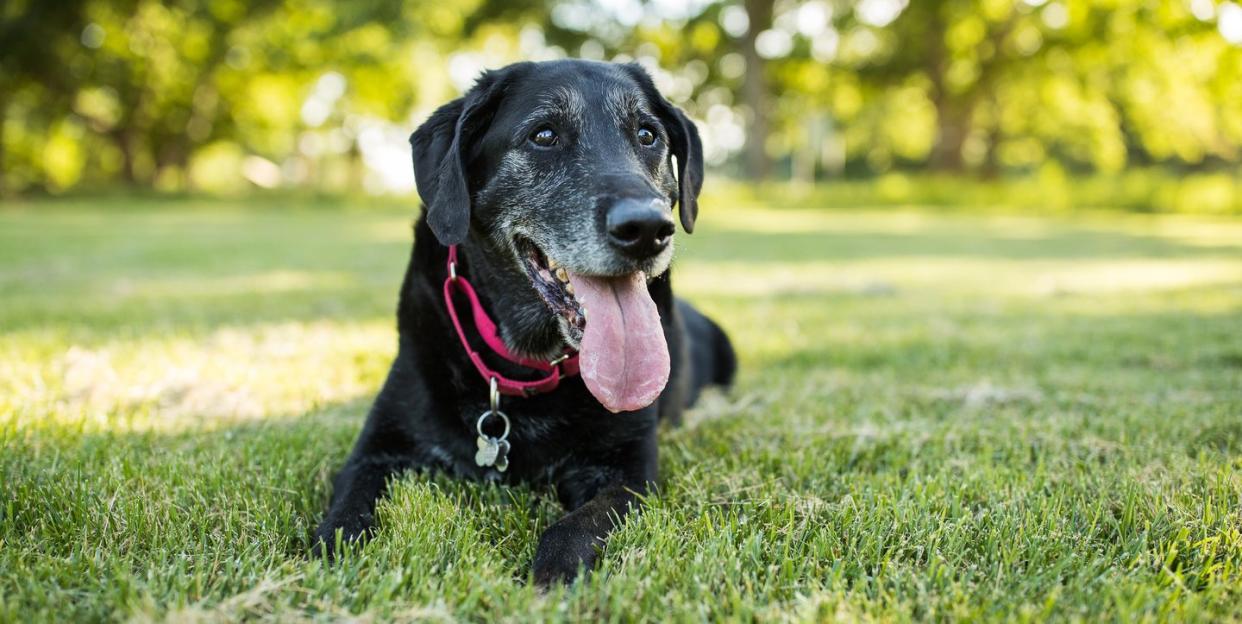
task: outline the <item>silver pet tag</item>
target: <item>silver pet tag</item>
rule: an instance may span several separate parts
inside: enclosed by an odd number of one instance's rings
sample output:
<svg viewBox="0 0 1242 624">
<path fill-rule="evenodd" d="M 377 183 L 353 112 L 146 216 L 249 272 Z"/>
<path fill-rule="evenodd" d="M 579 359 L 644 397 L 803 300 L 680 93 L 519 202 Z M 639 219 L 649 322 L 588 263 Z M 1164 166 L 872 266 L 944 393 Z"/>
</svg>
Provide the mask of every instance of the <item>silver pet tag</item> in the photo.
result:
<svg viewBox="0 0 1242 624">
<path fill-rule="evenodd" d="M 493 467 L 500 472 L 506 472 L 508 465 L 507 456 L 511 446 L 507 440 L 510 430 L 510 421 L 506 414 L 499 410 L 499 392 L 497 378 L 491 377 L 490 382 L 489 410 L 481 414 L 476 422 L 477 437 L 476 441 L 477 451 L 475 457 L 476 465 L 480 467 Z M 503 425 L 503 431 L 499 437 L 492 437 L 484 434 L 483 425 L 488 418 L 493 416 L 499 418 Z"/>
<path fill-rule="evenodd" d="M 500 472 L 505 472 L 509 464 L 507 457 L 510 447 L 509 443 L 505 440 L 499 440 L 497 444 L 498 452 L 497 456 L 494 462 L 494 467 Z"/>
<path fill-rule="evenodd" d="M 478 466 L 485 467 L 493 465 L 495 462 L 499 452 L 499 446 L 493 438 L 486 438 L 481 436 L 476 439 L 478 450 L 475 456 L 475 461 Z"/>
<path fill-rule="evenodd" d="M 493 466 L 500 472 L 505 472 L 508 466 L 507 456 L 510 446 L 506 440 L 482 436 L 478 436 L 476 440 L 477 451 L 475 457 L 476 466 L 485 467 Z"/>
</svg>

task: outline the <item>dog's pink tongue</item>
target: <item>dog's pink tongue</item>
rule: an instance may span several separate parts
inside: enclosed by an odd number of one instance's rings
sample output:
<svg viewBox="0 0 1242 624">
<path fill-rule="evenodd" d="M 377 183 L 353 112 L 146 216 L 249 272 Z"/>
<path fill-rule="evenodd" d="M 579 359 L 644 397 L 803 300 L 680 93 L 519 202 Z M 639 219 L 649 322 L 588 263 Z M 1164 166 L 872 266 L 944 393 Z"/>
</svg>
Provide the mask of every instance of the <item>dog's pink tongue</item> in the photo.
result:
<svg viewBox="0 0 1242 624">
<path fill-rule="evenodd" d="M 670 373 L 670 359 L 658 311 L 647 290 L 645 276 L 640 271 L 622 278 L 600 278 L 577 275 L 571 272 L 569 276 L 577 299 L 587 311 L 584 333 L 580 347 L 579 369 L 588 390 L 611 412 L 636 410 L 650 405 L 665 387 Z"/>
</svg>

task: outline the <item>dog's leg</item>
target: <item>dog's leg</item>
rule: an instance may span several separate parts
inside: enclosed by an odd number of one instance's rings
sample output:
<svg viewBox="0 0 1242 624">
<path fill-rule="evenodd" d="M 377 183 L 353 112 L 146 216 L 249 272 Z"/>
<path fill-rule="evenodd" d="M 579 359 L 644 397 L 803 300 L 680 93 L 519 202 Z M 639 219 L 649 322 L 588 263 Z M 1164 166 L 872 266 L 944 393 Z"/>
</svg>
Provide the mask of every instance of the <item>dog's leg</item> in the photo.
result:
<svg viewBox="0 0 1242 624">
<path fill-rule="evenodd" d="M 330 558 L 334 555 L 338 531 L 344 544 L 368 537 L 374 523 L 374 512 L 377 500 L 385 494 L 390 480 L 401 472 L 426 466 L 426 457 L 418 453 L 417 436 L 413 428 L 416 414 L 426 413 L 432 408 L 419 398 L 426 395 L 420 378 L 415 373 L 407 354 L 399 352 L 387 379 L 368 415 L 366 423 L 345 465 L 335 477 L 330 505 L 313 537 L 312 553 Z"/>
<path fill-rule="evenodd" d="M 537 546 L 533 567 L 535 582 L 544 587 L 557 582 L 572 582 L 583 568 L 588 572 L 593 568 L 608 535 L 632 511 L 636 511 L 641 502 L 641 496 L 648 492 L 656 477 L 656 448 L 654 426 L 648 436 L 634 444 L 633 449 L 620 450 L 615 456 L 632 458 L 631 464 L 623 466 L 584 466 L 570 471 L 558 482 L 557 490 L 563 504 L 572 511 L 544 531 Z"/>
<path fill-rule="evenodd" d="M 350 459 L 335 480 L 332 502 L 328 511 L 315 533 L 311 553 L 331 558 L 335 551 L 337 535 L 339 530 L 342 543 L 352 542 L 367 536 L 373 526 L 376 501 L 385 493 L 390 478 L 412 466 L 408 458 L 382 455 L 360 455 Z"/>
</svg>

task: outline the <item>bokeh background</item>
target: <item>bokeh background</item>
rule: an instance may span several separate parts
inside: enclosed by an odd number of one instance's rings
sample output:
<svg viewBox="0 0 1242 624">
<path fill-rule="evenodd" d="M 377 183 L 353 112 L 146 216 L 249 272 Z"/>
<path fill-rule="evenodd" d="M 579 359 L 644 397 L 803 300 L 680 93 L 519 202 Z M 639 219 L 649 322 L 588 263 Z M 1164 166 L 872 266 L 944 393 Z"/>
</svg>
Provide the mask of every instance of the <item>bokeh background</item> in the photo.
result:
<svg viewBox="0 0 1242 624">
<path fill-rule="evenodd" d="M 1242 145 L 1242 6 L 1231 0 L 652 0 L 440 0 L 432 2 L 293 0 L 8 0 L 0 10 L 0 192 L 10 195 L 91 191 L 114 187 L 216 193 L 288 188 L 325 192 L 409 193 L 414 189 L 406 137 L 434 108 L 465 90 L 481 70 L 518 60 L 575 57 L 639 62 L 651 70 L 664 93 L 699 122 L 714 175 L 808 185 L 847 179 L 880 180 L 864 189 L 883 201 L 936 200 L 936 187 L 956 202 L 1015 203 L 1031 207 L 1110 206 L 1159 211 L 1242 212 L 1238 167 Z M 965 188 L 944 180 L 983 181 Z"/>
</svg>

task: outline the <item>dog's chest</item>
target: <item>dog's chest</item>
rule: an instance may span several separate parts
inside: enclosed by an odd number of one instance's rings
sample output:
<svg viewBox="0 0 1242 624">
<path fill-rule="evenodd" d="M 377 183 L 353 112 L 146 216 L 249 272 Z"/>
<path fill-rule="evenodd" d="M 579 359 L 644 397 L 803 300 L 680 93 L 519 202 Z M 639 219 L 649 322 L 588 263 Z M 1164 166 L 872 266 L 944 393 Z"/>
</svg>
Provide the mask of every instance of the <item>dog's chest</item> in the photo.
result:
<svg viewBox="0 0 1242 624">
<path fill-rule="evenodd" d="M 564 468 L 590 464 L 643 432 L 636 414 L 611 414 L 601 409 L 585 409 L 515 398 L 502 400 L 501 407 L 509 421 L 505 471 L 500 471 L 495 464 L 479 461 L 481 443 L 477 425 L 480 417 L 486 411 L 467 407 L 460 410 L 461 426 L 439 431 L 438 444 L 429 445 L 427 451 L 437 463 L 464 477 L 492 481 L 521 482 L 554 481 Z M 504 433 L 503 428 L 490 417 L 484 421 L 483 438 L 498 438 Z"/>
</svg>

